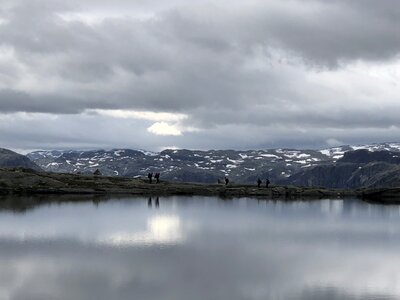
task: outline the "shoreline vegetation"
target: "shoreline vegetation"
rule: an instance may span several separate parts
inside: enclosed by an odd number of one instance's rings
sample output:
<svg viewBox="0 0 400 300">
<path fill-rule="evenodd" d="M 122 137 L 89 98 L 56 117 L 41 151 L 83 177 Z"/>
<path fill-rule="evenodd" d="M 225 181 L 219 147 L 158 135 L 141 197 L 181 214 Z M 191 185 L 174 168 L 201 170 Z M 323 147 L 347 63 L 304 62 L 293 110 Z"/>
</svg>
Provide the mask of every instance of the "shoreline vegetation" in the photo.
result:
<svg viewBox="0 0 400 300">
<path fill-rule="evenodd" d="M 29 169 L 15 168 L 11 169 L 0 169 L 0 195 L 109 195 L 156 196 L 172 196 L 176 195 L 197 196 L 244 197 L 250 197 L 270 199 L 278 198 L 285 199 L 308 199 L 358 197 L 367 199 L 376 202 L 400 202 L 400 188 L 354 189 L 329 189 L 320 187 L 280 186 L 271 184 L 269 188 L 262 186 L 258 188 L 256 183 L 252 185 L 231 183 L 226 186 L 222 184 L 207 184 L 172 182 L 162 181 L 158 184 L 154 183 L 150 184 L 146 178 L 111 177 L 96 175 L 85 175 L 58 173 L 41 172 Z"/>
</svg>

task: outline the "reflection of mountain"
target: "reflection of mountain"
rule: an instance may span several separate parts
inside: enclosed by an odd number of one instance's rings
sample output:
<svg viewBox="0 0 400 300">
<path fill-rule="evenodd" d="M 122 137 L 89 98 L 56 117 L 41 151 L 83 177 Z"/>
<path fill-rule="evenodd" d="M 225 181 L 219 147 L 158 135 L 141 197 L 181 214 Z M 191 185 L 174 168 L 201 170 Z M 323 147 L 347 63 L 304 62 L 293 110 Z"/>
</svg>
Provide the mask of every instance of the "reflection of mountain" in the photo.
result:
<svg viewBox="0 0 400 300">
<path fill-rule="evenodd" d="M 230 177 L 231 182 L 255 183 L 259 177 L 264 180 L 268 177 L 273 183 L 348 188 L 367 186 L 394 186 L 399 184 L 400 172 L 399 163 L 400 143 L 383 143 L 379 144 L 356 146 L 344 146 L 321 150 L 300 150 L 280 149 L 239 151 L 227 150 L 194 151 L 190 150 L 167 150 L 157 153 L 125 149 L 90 151 L 40 151 L 29 153 L 28 157 L 47 171 L 75 173 L 92 173 L 98 168 L 103 175 L 118 176 L 146 176 L 148 172 L 161 172 L 161 178 L 167 180 L 193 182 L 215 183 L 226 175 Z"/>
<path fill-rule="evenodd" d="M 12 195 L 0 196 L 0 211 L 11 211 L 14 213 L 25 213 L 30 210 L 34 210 L 39 208 L 42 206 L 47 206 L 56 203 L 61 203 L 65 204 L 72 203 L 92 203 L 99 206 L 99 203 L 105 202 L 110 200 L 110 196 L 105 195 L 71 194 L 58 195 L 46 194 L 41 195 L 36 195 L 32 196 L 18 195 L 19 196 Z"/>
</svg>

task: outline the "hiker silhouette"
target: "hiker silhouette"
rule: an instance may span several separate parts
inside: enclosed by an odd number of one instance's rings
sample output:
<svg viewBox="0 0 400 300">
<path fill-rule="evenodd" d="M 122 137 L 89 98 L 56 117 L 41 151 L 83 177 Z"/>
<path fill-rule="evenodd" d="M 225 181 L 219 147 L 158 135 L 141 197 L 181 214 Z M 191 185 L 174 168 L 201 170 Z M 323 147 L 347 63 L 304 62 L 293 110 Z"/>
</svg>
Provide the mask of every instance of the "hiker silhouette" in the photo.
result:
<svg viewBox="0 0 400 300">
<path fill-rule="evenodd" d="M 258 178 L 257 183 L 259 189 L 262 182 L 260 178 Z"/>
<path fill-rule="evenodd" d="M 270 180 L 268 179 L 266 179 L 266 188 L 268 188 L 270 183 Z"/>
</svg>

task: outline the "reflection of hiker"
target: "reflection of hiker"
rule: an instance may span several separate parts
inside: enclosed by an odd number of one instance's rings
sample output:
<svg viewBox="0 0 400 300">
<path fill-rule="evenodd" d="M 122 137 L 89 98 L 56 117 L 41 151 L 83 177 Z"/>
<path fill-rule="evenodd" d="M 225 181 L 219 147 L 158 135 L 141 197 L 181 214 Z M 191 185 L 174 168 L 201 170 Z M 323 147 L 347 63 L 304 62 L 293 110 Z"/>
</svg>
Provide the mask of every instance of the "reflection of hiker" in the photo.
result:
<svg viewBox="0 0 400 300">
<path fill-rule="evenodd" d="M 260 178 L 258 178 L 257 183 L 259 189 L 262 182 Z"/>
<path fill-rule="evenodd" d="M 268 188 L 270 183 L 269 179 L 266 179 L 266 188 Z"/>
<path fill-rule="evenodd" d="M 154 177 L 156 179 L 156 183 L 159 183 L 160 181 L 159 182 L 160 174 L 161 173 L 156 173 Z"/>
<path fill-rule="evenodd" d="M 156 197 L 155 204 L 156 207 L 159 207 L 159 197 Z"/>
<path fill-rule="evenodd" d="M 226 176 L 225 178 L 225 185 L 228 185 L 229 181 L 229 180 Z"/>
<path fill-rule="evenodd" d="M 152 181 L 153 173 L 148 173 L 149 184 L 150 183 L 151 185 Z"/>
<path fill-rule="evenodd" d="M 150 196 L 148 199 L 148 207 L 151 207 L 152 205 L 152 199 Z"/>
</svg>

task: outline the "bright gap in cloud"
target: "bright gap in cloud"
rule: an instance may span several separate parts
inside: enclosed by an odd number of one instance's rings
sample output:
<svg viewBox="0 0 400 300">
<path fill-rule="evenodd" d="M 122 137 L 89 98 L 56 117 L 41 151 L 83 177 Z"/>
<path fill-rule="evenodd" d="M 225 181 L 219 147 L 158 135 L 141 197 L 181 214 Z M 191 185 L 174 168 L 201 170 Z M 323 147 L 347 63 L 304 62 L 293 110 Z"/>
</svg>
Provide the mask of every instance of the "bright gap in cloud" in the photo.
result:
<svg viewBox="0 0 400 300">
<path fill-rule="evenodd" d="M 155 14 L 151 13 L 145 13 L 135 12 L 129 11 L 131 12 L 103 12 L 87 13 L 79 12 L 81 13 L 76 12 L 62 13 L 57 15 L 65 22 L 80 22 L 84 23 L 88 25 L 97 25 L 109 19 L 124 19 L 128 18 L 136 20 L 143 21 L 149 20 L 155 18 Z"/>
<path fill-rule="evenodd" d="M 156 135 L 162 135 L 167 136 L 169 135 L 174 136 L 178 136 L 182 135 L 182 133 L 180 129 L 175 125 L 171 125 L 165 122 L 157 122 L 155 123 L 147 129 L 147 131 Z"/>
</svg>

